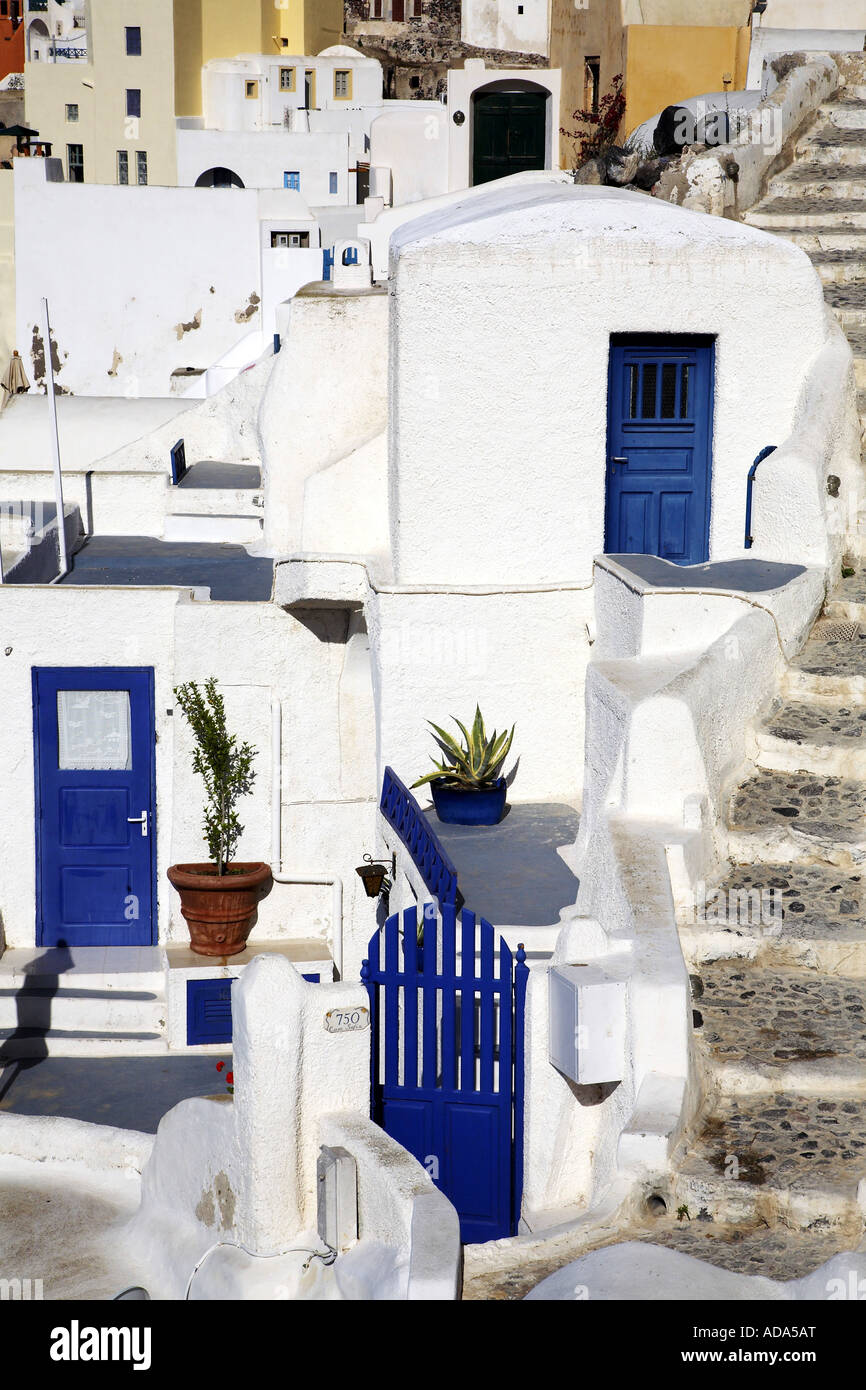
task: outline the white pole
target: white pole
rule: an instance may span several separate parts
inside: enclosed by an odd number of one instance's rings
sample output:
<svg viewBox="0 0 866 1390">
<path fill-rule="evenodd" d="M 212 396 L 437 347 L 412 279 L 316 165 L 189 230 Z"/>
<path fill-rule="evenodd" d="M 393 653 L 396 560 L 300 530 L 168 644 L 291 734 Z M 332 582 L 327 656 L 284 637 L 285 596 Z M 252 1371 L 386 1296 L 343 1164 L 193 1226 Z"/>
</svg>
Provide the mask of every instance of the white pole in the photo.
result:
<svg viewBox="0 0 866 1390">
<path fill-rule="evenodd" d="M 61 464 L 57 415 L 48 300 L 43 298 L 43 343 L 44 347 L 53 457 L 53 464 L 60 567 L 57 579 L 61 579 L 68 573 L 68 561 L 65 532 L 65 524 Z"/>
</svg>

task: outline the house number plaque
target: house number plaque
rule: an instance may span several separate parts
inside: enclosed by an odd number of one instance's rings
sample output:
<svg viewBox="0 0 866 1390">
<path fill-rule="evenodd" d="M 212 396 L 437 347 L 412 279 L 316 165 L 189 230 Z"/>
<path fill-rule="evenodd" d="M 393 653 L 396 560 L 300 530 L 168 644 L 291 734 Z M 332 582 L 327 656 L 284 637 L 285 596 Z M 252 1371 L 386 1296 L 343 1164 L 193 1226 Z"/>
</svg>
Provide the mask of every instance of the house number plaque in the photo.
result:
<svg viewBox="0 0 866 1390">
<path fill-rule="evenodd" d="M 369 1010 L 365 1007 L 348 1009 L 334 1009 L 327 1012 L 324 1019 L 326 1031 L 332 1033 L 363 1030 L 369 1026 Z"/>
</svg>

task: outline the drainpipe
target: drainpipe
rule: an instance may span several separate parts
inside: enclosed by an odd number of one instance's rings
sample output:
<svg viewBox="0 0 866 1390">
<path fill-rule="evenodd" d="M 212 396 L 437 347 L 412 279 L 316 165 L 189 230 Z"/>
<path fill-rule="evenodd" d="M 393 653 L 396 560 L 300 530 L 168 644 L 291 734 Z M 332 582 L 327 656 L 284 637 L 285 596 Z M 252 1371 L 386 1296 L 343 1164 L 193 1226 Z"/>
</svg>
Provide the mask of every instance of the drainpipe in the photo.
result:
<svg viewBox="0 0 866 1390">
<path fill-rule="evenodd" d="M 52 585 L 62 580 L 69 570 L 65 532 L 65 522 L 61 465 L 53 364 L 51 350 L 51 338 L 48 299 L 42 299 L 43 319 L 43 339 L 45 358 L 53 459 L 54 482 L 59 554 L 59 574 L 51 581 Z"/>
<path fill-rule="evenodd" d="M 343 979 L 343 885 L 341 877 L 304 871 L 283 872 L 281 857 L 281 706 L 279 700 L 271 700 L 271 869 L 275 883 L 292 885 L 317 885 L 330 886 L 332 890 L 332 927 L 334 968 L 338 979 Z"/>
</svg>

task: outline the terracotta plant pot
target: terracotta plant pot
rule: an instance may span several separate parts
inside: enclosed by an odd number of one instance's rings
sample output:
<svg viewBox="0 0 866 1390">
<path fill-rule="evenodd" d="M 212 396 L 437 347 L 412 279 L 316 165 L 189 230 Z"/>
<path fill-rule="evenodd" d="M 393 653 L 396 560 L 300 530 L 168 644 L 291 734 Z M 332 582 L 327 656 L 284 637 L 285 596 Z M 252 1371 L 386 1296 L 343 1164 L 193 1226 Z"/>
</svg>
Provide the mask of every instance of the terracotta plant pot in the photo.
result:
<svg viewBox="0 0 866 1390">
<path fill-rule="evenodd" d="M 240 953 L 245 949 L 249 935 L 257 919 L 257 905 L 272 889 L 273 879 L 270 867 L 264 863 L 233 863 L 226 874 L 219 876 L 216 867 L 209 863 L 176 864 L 167 870 L 167 876 L 181 897 L 181 910 L 189 928 L 191 948 L 195 953 L 213 957 L 232 956 Z"/>
</svg>

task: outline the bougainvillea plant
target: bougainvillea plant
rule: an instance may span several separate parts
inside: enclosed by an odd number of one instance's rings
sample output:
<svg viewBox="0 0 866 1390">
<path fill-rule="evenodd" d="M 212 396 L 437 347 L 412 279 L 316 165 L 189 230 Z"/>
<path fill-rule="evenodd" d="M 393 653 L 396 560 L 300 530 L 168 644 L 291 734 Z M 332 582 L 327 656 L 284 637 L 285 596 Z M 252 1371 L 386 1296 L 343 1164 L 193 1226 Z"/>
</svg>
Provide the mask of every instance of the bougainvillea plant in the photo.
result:
<svg viewBox="0 0 866 1390">
<path fill-rule="evenodd" d="M 610 91 L 599 100 L 597 112 L 590 109 L 579 109 L 573 112 L 573 119 L 586 129 L 569 129 L 562 127 L 559 132 L 574 143 L 574 172 L 590 159 L 600 155 L 616 141 L 620 125 L 625 112 L 626 100 L 623 91 L 623 74 L 618 74 L 613 77 Z"/>
</svg>

